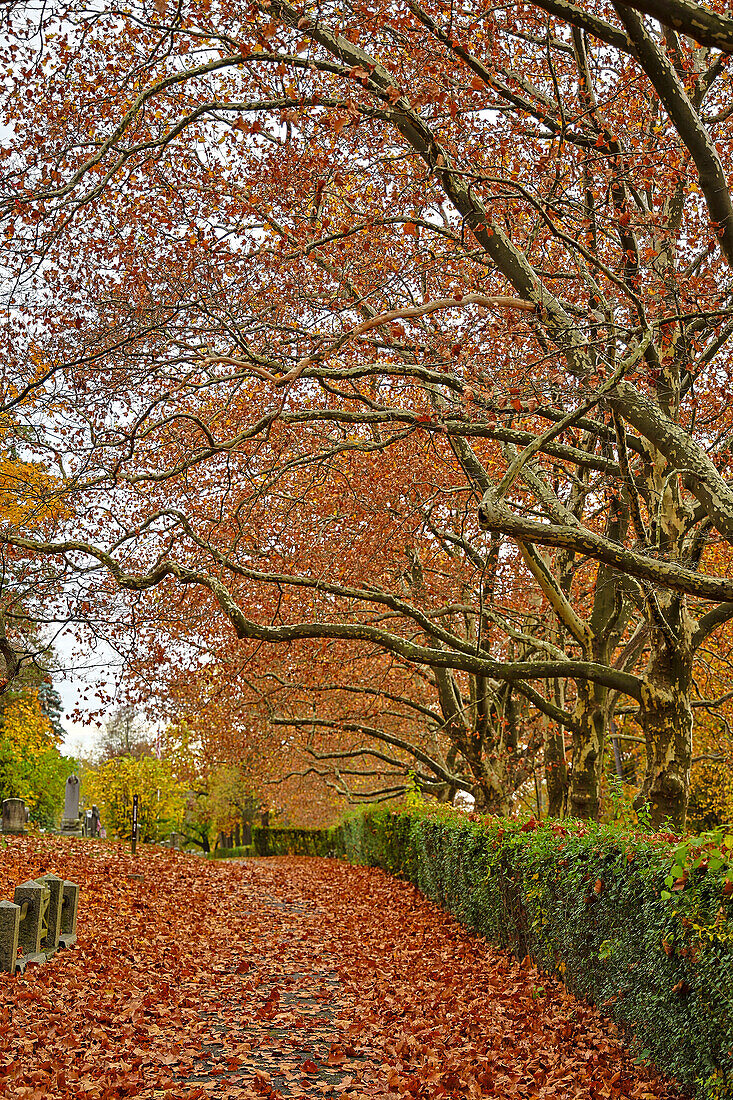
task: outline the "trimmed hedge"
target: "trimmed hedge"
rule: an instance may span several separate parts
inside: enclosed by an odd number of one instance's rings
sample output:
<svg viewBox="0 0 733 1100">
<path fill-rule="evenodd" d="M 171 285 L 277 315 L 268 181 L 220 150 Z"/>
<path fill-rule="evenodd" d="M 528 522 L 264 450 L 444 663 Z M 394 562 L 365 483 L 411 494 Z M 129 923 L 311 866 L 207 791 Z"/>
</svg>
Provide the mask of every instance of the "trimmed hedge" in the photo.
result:
<svg viewBox="0 0 733 1100">
<path fill-rule="evenodd" d="M 332 845 L 329 834 L 329 830 L 279 827 L 264 827 L 252 826 L 252 842 L 255 855 L 262 856 L 293 855 L 314 856 L 326 856 L 330 854 Z"/>
<path fill-rule="evenodd" d="M 218 848 L 208 853 L 209 858 L 217 859 L 240 858 L 254 855 L 253 845 L 246 846 L 236 846 L 229 848 Z"/>
<path fill-rule="evenodd" d="M 233 858 L 251 856 L 269 856 L 292 855 L 323 856 L 332 855 L 333 843 L 330 830 L 298 828 L 252 826 L 252 845 L 215 850 L 211 854 L 213 858 Z"/>
<path fill-rule="evenodd" d="M 733 836 L 708 836 L 682 846 L 672 835 L 646 836 L 581 822 L 520 823 L 501 819 L 477 819 L 439 807 L 399 811 L 375 810 L 352 818 L 330 832 L 334 849 L 353 862 L 377 866 L 405 878 L 473 930 L 560 975 L 573 992 L 606 1009 L 633 1040 L 639 1054 L 707 1100 L 733 1098 Z"/>
</svg>

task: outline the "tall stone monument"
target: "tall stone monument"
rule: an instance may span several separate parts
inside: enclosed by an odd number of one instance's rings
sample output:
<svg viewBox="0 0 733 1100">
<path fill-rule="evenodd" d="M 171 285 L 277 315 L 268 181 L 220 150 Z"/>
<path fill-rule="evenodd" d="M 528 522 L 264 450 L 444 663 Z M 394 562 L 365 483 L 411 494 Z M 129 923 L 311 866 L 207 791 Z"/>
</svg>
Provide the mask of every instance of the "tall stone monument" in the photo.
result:
<svg viewBox="0 0 733 1100">
<path fill-rule="evenodd" d="M 81 837 L 82 833 L 82 825 L 79 814 L 80 782 L 78 775 L 72 774 L 66 781 L 64 810 L 61 825 L 60 834 Z"/>
</svg>

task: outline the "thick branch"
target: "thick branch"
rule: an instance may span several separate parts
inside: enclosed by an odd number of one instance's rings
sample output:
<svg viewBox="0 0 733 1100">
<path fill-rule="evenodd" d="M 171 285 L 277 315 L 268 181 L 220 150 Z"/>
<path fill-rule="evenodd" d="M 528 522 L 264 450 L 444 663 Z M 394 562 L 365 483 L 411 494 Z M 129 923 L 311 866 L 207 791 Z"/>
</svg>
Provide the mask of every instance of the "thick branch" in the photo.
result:
<svg viewBox="0 0 733 1100">
<path fill-rule="evenodd" d="M 726 175 L 714 144 L 687 94 L 673 65 L 648 32 L 638 14 L 622 1 L 613 3 L 630 38 L 634 43 L 641 66 L 655 88 L 678 132 L 693 158 L 699 174 L 701 188 L 711 217 L 716 226 L 722 249 L 730 265 L 733 266 L 733 210 Z"/>
<path fill-rule="evenodd" d="M 356 641 L 367 641 L 412 663 L 435 668 L 452 668 L 487 676 L 508 682 L 565 677 L 593 681 L 641 700 L 641 682 L 638 677 L 589 661 L 500 662 L 460 649 L 435 648 L 422 645 L 378 627 L 356 623 L 301 622 L 282 626 L 267 626 L 249 619 L 238 605 L 232 593 L 217 577 L 163 558 L 145 573 L 127 573 L 111 555 L 99 547 L 75 540 L 44 542 L 6 534 L 5 541 L 26 550 L 47 556 L 86 555 L 101 564 L 121 589 L 139 592 L 155 587 L 170 576 L 183 584 L 199 586 L 210 591 L 240 638 L 275 643 L 315 638 L 337 638 Z M 296 583 L 300 588 L 306 584 L 306 577 L 284 578 L 278 584 Z M 323 586 L 320 578 L 313 578 L 309 586 L 316 591 Z"/>
<path fill-rule="evenodd" d="M 537 543 L 583 553 L 620 571 L 661 586 L 716 601 L 733 601 L 733 582 L 721 577 L 706 576 L 672 562 L 663 561 L 634 552 L 584 527 L 563 526 L 542 523 L 516 516 L 505 506 L 485 498 L 479 513 L 480 522 L 485 528 L 508 534 L 520 543 Z"/>
<path fill-rule="evenodd" d="M 708 8 L 688 0 L 619 0 L 620 4 L 651 16 L 663 24 L 689 37 L 703 45 L 717 49 L 727 54 L 733 53 L 733 18 L 713 12 Z M 539 6 L 545 8 L 544 0 L 534 0 Z"/>
</svg>

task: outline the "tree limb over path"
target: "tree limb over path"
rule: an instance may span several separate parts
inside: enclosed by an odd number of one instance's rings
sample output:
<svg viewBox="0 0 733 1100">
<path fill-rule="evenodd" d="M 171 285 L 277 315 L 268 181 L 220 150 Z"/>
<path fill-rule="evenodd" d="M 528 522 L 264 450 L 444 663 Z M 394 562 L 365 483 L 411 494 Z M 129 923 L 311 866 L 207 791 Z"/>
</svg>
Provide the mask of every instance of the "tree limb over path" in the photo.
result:
<svg viewBox="0 0 733 1100">
<path fill-rule="evenodd" d="M 493 677 L 507 682 L 549 679 L 561 676 L 589 679 L 639 699 L 642 690 L 640 680 L 633 675 L 587 661 L 562 660 L 501 662 L 463 651 L 422 645 L 381 628 L 369 625 L 339 622 L 303 622 L 279 626 L 269 626 L 253 621 L 244 614 L 231 590 L 218 578 L 203 570 L 190 568 L 168 559 L 160 560 L 145 573 L 127 573 L 111 554 L 100 547 L 75 540 L 43 542 L 8 534 L 4 538 L 11 544 L 47 557 L 65 557 L 71 554 L 81 554 L 103 565 L 120 589 L 139 592 L 156 587 L 169 576 L 183 584 L 200 586 L 212 594 L 240 638 L 276 643 L 311 638 L 335 638 L 371 642 L 412 662 L 437 668 L 453 668 Z M 320 579 L 281 576 L 277 582 L 320 590 L 322 586 Z M 382 602 L 377 592 L 370 598 L 376 603 Z M 365 596 L 355 591 L 354 596 L 362 600 Z"/>
</svg>

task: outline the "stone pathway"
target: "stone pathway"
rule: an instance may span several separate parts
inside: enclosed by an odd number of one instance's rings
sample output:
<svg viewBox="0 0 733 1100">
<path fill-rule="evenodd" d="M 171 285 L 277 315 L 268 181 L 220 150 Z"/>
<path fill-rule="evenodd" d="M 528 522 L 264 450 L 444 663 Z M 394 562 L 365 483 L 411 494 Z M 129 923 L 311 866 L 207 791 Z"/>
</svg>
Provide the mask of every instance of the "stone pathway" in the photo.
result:
<svg viewBox="0 0 733 1100">
<path fill-rule="evenodd" d="M 253 1086 L 265 1097 L 296 1097 L 338 1095 L 349 1089 L 365 1061 L 352 1044 L 344 1044 L 338 1021 L 338 1010 L 348 1010 L 348 999 L 342 997 L 342 986 L 336 970 L 315 957 L 308 972 L 272 974 L 269 966 L 255 964 L 242 972 L 254 978 L 254 989 L 245 981 L 248 991 L 257 990 L 258 1000 L 255 1009 L 243 999 L 239 1019 L 223 1023 L 216 1011 L 205 1011 L 201 1017 L 210 1023 L 212 1039 L 203 1042 L 194 1073 L 179 1074 L 188 1084 L 217 1085 L 217 1095 L 226 1096 L 228 1088 L 241 1086 L 243 1080 L 251 1077 Z M 291 933 L 291 920 L 295 918 L 302 933 L 304 921 L 318 928 L 325 915 L 322 908 L 286 903 L 264 896 L 257 903 L 269 916 L 272 927 L 272 942 L 282 954 L 299 939 Z"/>
</svg>

